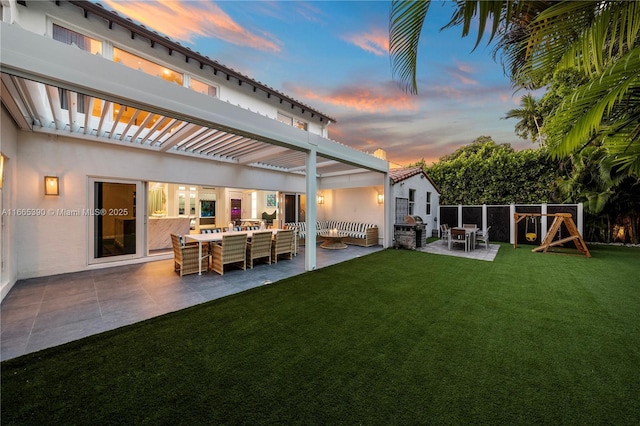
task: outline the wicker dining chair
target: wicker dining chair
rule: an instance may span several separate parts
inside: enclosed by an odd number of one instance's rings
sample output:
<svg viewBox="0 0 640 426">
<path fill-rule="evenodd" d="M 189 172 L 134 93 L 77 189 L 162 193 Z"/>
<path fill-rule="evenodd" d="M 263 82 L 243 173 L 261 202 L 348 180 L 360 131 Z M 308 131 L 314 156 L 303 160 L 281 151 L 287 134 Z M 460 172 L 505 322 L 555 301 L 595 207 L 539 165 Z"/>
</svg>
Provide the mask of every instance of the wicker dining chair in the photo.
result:
<svg viewBox="0 0 640 426">
<path fill-rule="evenodd" d="M 237 234 L 223 235 L 221 243 L 211 243 L 212 251 L 212 269 L 221 275 L 224 275 L 224 266 L 228 264 L 236 264 L 244 270 L 246 269 L 246 256 L 247 234 L 245 233 Z"/>
<path fill-rule="evenodd" d="M 171 234 L 174 256 L 174 270 L 179 273 L 180 276 L 199 272 L 198 258 L 199 256 L 199 248 L 198 243 L 183 243 L 182 237 L 176 234 Z M 201 267 L 203 271 L 207 271 L 209 266 L 209 255 L 206 249 L 203 246 L 203 256 L 201 260 Z"/>
<path fill-rule="evenodd" d="M 269 265 L 271 262 L 271 249 L 273 233 L 270 231 L 264 231 L 262 232 L 254 232 L 250 241 L 247 242 L 247 259 L 248 267 L 252 269 L 255 260 L 260 259 L 265 259 Z"/>
<path fill-rule="evenodd" d="M 275 234 L 272 245 L 271 260 L 272 262 L 277 263 L 277 261 L 279 256 L 287 256 L 287 258 L 291 260 L 293 257 L 294 246 L 293 241 L 294 232 L 291 228 L 286 230 L 280 230 Z"/>
</svg>

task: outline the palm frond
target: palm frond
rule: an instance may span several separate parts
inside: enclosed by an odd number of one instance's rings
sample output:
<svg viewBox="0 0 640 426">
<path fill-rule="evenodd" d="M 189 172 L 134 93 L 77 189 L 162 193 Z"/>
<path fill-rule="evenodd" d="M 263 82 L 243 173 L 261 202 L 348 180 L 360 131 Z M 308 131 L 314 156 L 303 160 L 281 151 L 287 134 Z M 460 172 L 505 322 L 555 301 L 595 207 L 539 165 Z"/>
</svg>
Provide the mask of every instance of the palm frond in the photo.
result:
<svg viewBox="0 0 640 426">
<path fill-rule="evenodd" d="M 551 120 L 561 120 L 568 123 L 573 123 L 573 127 L 556 147 L 553 154 L 559 156 L 566 156 L 577 149 L 596 134 L 601 133 L 606 136 L 603 130 L 616 130 L 612 134 L 622 131 L 628 126 L 633 126 L 634 120 L 640 110 L 640 100 L 638 96 L 626 96 L 640 91 L 640 76 L 637 71 L 640 67 L 640 45 L 606 68 L 600 77 L 577 89 L 571 99 L 566 101 Z M 636 138 L 635 144 L 640 143 Z M 613 120 L 607 123 L 607 119 Z"/>
<path fill-rule="evenodd" d="M 389 28 L 389 51 L 393 76 L 403 90 L 415 95 L 418 91 L 416 76 L 417 72 L 418 45 L 423 24 L 431 1 L 409 1 L 393 0 L 391 10 Z"/>
</svg>

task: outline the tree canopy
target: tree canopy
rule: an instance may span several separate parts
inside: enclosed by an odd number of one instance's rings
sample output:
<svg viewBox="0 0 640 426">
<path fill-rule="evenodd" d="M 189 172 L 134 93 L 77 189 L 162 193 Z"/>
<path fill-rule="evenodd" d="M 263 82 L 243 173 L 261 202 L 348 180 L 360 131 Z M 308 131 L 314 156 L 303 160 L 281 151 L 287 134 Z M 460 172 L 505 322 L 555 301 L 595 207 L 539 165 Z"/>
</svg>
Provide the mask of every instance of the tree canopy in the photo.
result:
<svg viewBox="0 0 640 426">
<path fill-rule="evenodd" d="M 580 152 L 587 146 L 601 146 L 617 172 L 623 172 L 630 176 L 640 177 L 640 71 L 640 1 L 500 1 L 462 0 L 457 2 L 449 22 L 444 28 L 462 27 L 462 37 L 468 36 L 477 23 L 476 47 L 486 36 L 490 42 L 495 41 L 494 55 L 499 56 L 515 88 L 541 89 L 551 82 L 554 75 L 566 69 L 578 72 L 585 81 L 567 92 L 547 120 L 546 138 L 550 154 L 556 158 L 567 157 Z M 406 1 L 396 0 L 391 3 L 389 47 L 393 73 L 400 86 L 408 92 L 418 93 L 416 80 L 419 38 L 431 1 Z"/>
<path fill-rule="evenodd" d="M 489 137 L 483 136 L 478 138 L 472 143 L 458 149 L 452 154 L 442 157 L 440 161 L 425 169 L 441 192 L 440 204 L 444 205 L 449 204 L 485 204 L 534 203 L 549 203 L 557 201 L 556 191 L 557 163 L 549 157 L 544 149 L 516 151 L 508 144 L 497 144 Z"/>
</svg>

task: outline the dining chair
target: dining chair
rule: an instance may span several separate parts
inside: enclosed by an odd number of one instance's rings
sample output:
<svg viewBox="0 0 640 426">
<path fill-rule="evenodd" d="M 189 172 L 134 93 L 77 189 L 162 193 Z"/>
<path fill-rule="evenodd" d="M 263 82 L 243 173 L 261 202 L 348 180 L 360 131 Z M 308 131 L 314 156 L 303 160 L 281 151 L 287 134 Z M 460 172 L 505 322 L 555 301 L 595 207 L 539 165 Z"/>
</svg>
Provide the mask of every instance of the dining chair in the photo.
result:
<svg viewBox="0 0 640 426">
<path fill-rule="evenodd" d="M 475 240 L 477 245 L 480 242 L 484 242 L 486 250 L 487 249 L 489 248 L 489 234 L 491 227 L 490 225 L 484 232 L 477 232 Z"/>
<path fill-rule="evenodd" d="M 247 236 L 246 232 L 241 234 L 231 234 L 222 236 L 222 241 L 218 243 L 212 243 L 211 268 L 222 276 L 224 273 L 224 266 L 230 264 L 236 264 L 244 270 L 246 269 L 246 254 Z"/>
<path fill-rule="evenodd" d="M 453 244 L 460 243 L 464 244 L 465 248 L 465 252 L 469 251 L 469 243 L 468 234 L 466 230 L 462 229 L 458 229 L 452 228 L 450 231 L 448 248 L 451 250 Z"/>
<path fill-rule="evenodd" d="M 279 230 L 274 236 L 272 244 L 271 261 L 277 264 L 278 257 L 282 255 L 287 256 L 290 261 L 293 257 L 293 241 L 294 231 L 291 229 L 284 230 Z"/>
<path fill-rule="evenodd" d="M 199 252 L 199 246 L 197 242 L 193 242 L 185 243 L 182 236 L 175 234 L 171 234 L 174 256 L 174 269 L 181 276 L 194 273 L 199 273 L 199 266 L 198 262 Z M 209 266 L 209 254 L 203 246 L 203 256 L 201 260 L 201 266 L 202 270 L 207 271 Z"/>
<path fill-rule="evenodd" d="M 267 263 L 271 265 L 271 249 L 273 234 L 271 231 L 264 231 L 262 232 L 254 232 L 252 235 L 251 240 L 247 242 L 247 247 L 246 251 L 247 255 L 247 261 L 249 268 L 253 268 L 254 261 L 258 259 L 266 259 Z"/>
<path fill-rule="evenodd" d="M 449 237 L 450 228 L 449 228 L 448 224 L 441 224 L 440 227 L 440 237 L 445 244 L 447 244 Z"/>
</svg>

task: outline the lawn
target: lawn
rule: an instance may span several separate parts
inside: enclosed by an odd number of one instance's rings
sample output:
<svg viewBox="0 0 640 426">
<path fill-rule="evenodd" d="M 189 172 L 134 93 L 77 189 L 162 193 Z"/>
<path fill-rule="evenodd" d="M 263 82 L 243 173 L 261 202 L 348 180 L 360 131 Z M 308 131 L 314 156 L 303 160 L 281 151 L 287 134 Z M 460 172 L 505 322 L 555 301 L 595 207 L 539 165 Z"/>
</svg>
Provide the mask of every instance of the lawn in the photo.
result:
<svg viewBox="0 0 640 426">
<path fill-rule="evenodd" d="M 2 362 L 2 425 L 51 424 L 306 424 L 390 425 L 425 424 L 594 424 L 637 425 L 640 419 L 640 248 L 590 246 L 592 258 L 555 254 L 532 253 L 527 245 L 516 249 L 504 244 L 493 263 L 390 249 L 191 308 L 47 350 Z"/>
</svg>

